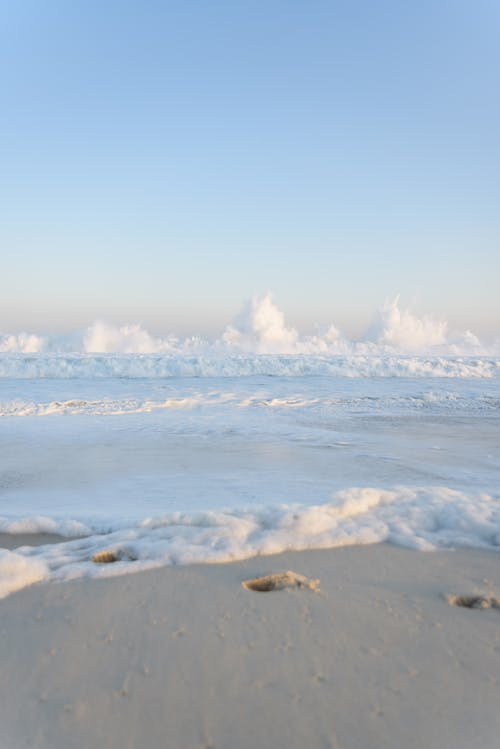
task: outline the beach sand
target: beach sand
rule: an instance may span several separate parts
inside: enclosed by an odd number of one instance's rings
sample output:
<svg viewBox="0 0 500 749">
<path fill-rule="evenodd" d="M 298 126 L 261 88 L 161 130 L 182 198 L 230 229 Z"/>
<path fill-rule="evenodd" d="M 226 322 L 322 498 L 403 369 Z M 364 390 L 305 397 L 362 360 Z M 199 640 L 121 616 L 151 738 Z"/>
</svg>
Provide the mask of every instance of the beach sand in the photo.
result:
<svg viewBox="0 0 500 749">
<path fill-rule="evenodd" d="M 96 748 L 199 749 L 497 749 L 500 744 L 500 609 L 471 609 L 449 605 L 447 594 L 500 593 L 500 555 L 490 552 L 474 550 L 423 553 L 384 544 L 318 551 L 293 552 L 228 564 L 165 568 L 107 579 L 35 585 L 0 601 L 0 746 L 4 749 L 92 749 Z M 320 581 L 320 592 L 303 588 L 262 593 L 244 589 L 242 582 L 252 577 L 288 570 Z"/>
</svg>

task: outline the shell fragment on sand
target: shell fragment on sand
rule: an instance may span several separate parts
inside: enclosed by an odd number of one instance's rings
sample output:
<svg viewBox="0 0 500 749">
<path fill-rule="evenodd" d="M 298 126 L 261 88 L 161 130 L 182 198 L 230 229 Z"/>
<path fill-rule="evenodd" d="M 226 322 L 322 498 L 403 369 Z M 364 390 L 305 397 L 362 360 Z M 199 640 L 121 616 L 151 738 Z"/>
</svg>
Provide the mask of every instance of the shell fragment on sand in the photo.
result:
<svg viewBox="0 0 500 749">
<path fill-rule="evenodd" d="M 97 564 L 104 564 L 113 563 L 119 561 L 134 561 L 138 558 L 133 554 L 124 550 L 104 550 L 96 553 L 92 557 L 92 561 Z"/>
<path fill-rule="evenodd" d="M 485 596 L 478 594 L 473 594 L 471 595 L 451 595 L 447 596 L 447 600 L 450 605 L 472 609 L 485 609 L 496 608 L 500 609 L 500 599 L 492 596 Z"/>
<path fill-rule="evenodd" d="M 320 581 L 317 579 L 309 579 L 304 576 L 290 571 L 279 573 L 274 573 L 270 575 L 241 582 L 246 589 L 258 592 L 267 592 L 289 588 L 307 588 L 315 592 L 319 592 L 319 587 Z"/>
</svg>

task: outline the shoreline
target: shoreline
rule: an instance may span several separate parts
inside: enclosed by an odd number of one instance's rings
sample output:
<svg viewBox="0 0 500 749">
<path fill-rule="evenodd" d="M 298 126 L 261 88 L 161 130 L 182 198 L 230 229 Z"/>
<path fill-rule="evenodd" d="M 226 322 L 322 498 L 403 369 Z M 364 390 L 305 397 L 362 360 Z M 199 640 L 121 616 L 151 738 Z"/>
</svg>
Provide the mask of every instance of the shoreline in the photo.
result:
<svg viewBox="0 0 500 749">
<path fill-rule="evenodd" d="M 117 577 L 36 584 L 1 600 L 0 747 L 10 749 L 31 746 L 41 749 L 93 749 L 104 744 L 108 749 L 143 746 L 149 749 L 247 749 L 261 747 L 296 749 L 391 749 L 496 748 L 500 731 L 500 609 L 474 610 L 448 605 L 447 594 L 500 593 L 499 555 L 495 552 L 470 549 L 424 552 L 383 544 L 258 556 L 241 562 L 166 567 Z M 286 569 L 320 581 L 320 593 L 301 589 L 258 593 L 244 589 L 242 581 Z"/>
</svg>

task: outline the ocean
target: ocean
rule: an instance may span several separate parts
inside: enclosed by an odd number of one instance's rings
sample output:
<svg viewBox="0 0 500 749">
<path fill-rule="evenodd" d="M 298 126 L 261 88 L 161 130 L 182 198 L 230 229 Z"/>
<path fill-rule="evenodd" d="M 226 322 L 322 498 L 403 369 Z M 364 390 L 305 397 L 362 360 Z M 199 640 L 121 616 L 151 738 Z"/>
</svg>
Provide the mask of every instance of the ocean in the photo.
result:
<svg viewBox="0 0 500 749">
<path fill-rule="evenodd" d="M 272 353 L 191 341 L 171 350 L 97 353 L 77 351 L 4 337 L 0 363 L 0 534 L 61 534 L 62 542 L 0 550 L 0 596 L 38 580 L 60 580 L 121 574 L 161 565 L 222 562 L 287 550 L 387 542 L 425 550 L 463 546 L 500 550 L 500 357 L 491 349 L 480 354 L 458 352 L 455 344 L 429 352 L 402 352 L 385 344 L 315 346 L 287 341 L 288 353 Z M 95 563 L 94 555 L 110 551 L 114 564 Z"/>
</svg>

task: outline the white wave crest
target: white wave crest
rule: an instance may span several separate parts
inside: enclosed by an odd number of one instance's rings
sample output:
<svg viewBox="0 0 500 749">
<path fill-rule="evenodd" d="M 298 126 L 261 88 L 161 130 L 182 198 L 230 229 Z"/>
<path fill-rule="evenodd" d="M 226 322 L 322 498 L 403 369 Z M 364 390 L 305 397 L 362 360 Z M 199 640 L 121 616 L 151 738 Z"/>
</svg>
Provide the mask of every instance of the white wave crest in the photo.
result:
<svg viewBox="0 0 500 749">
<path fill-rule="evenodd" d="M 85 333 L 83 341 L 84 351 L 88 353 L 136 353 L 140 354 L 167 353 L 176 349 L 177 341 L 174 337 L 165 340 L 153 337 L 138 324 L 131 324 L 117 327 L 102 321 L 96 321 Z"/>
<path fill-rule="evenodd" d="M 295 351 L 298 335 L 297 330 L 286 326 L 284 315 L 273 302 L 271 294 L 267 294 L 261 297 L 255 295 L 245 306 L 232 325 L 228 326 L 223 335 L 223 340 L 228 346 L 238 348 L 244 351 L 253 351 L 257 353 L 289 353 Z"/>
<path fill-rule="evenodd" d="M 402 311 L 399 306 L 399 295 L 394 300 L 385 302 L 379 310 L 377 319 L 368 334 L 368 338 L 379 344 L 405 350 L 420 350 L 443 345 L 447 342 L 448 325 L 446 321 L 438 321 L 426 316 L 422 318 L 418 318 L 407 309 Z"/>
<path fill-rule="evenodd" d="M 179 338 L 172 334 L 159 337 L 153 335 L 138 323 L 117 326 L 103 321 L 96 321 L 83 332 L 62 336 L 43 336 L 27 333 L 0 335 L 0 354 L 34 354 L 44 352 L 54 354 L 113 354 L 170 355 L 180 357 L 196 356 L 211 359 L 250 354 L 263 355 L 371 357 L 426 354 L 445 356 L 495 355 L 500 349 L 500 343 L 484 346 L 472 332 L 449 332 L 447 321 L 436 320 L 428 316 L 418 317 L 409 310 L 400 308 L 399 297 L 385 303 L 379 310 L 374 323 L 361 340 L 350 340 L 342 335 L 333 323 L 318 329 L 315 335 L 300 336 L 296 329 L 287 324 L 284 314 L 275 304 L 270 293 L 260 296 L 255 296 L 245 304 L 241 312 L 219 337 L 212 340 L 205 340 L 195 337 Z"/>
<path fill-rule="evenodd" d="M 46 342 L 45 338 L 35 334 L 25 333 L 21 333 L 17 334 L 8 334 L 0 335 L 0 353 L 38 353 L 44 350 Z"/>
</svg>

